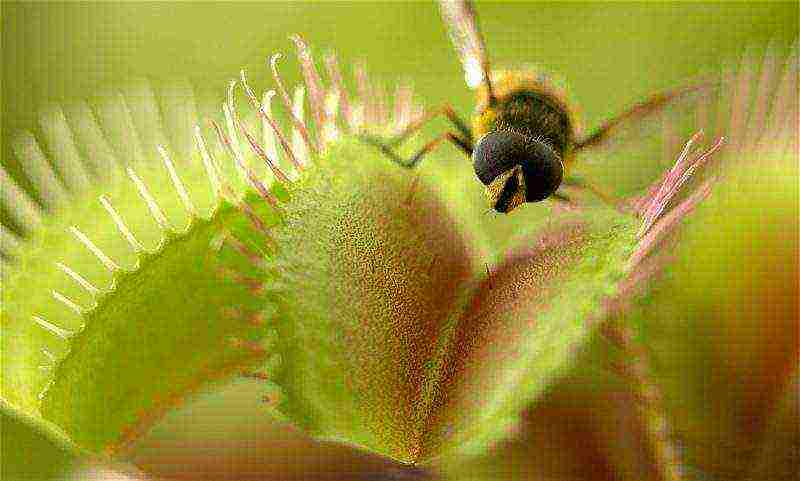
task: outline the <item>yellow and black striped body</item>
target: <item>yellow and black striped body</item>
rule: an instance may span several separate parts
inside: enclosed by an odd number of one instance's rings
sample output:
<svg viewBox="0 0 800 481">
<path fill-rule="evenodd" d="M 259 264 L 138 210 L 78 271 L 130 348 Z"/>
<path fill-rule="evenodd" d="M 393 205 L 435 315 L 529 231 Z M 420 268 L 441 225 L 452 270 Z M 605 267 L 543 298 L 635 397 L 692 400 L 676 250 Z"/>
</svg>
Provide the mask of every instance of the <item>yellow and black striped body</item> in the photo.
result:
<svg viewBox="0 0 800 481">
<path fill-rule="evenodd" d="M 486 187 L 486 196 L 493 209 L 502 213 L 508 213 L 526 202 L 537 202 L 552 196 L 560 186 L 567 167 L 573 162 L 576 133 L 576 124 L 570 112 L 563 91 L 558 89 L 543 75 L 534 75 L 532 71 L 502 71 L 493 73 L 492 97 L 485 86 L 478 90 L 477 112 L 473 119 L 472 132 L 475 145 L 472 156 L 476 176 Z"/>
<path fill-rule="evenodd" d="M 546 75 L 536 74 L 531 71 L 494 71 L 493 76 L 493 92 L 496 99 L 493 105 L 489 105 L 486 88 L 479 89 L 477 111 L 473 118 L 472 127 L 474 138 L 478 139 L 487 133 L 496 130 L 513 130 L 529 138 L 541 141 L 549 145 L 559 156 L 567 169 L 572 162 L 577 128 L 575 117 L 569 107 L 564 90 L 557 87 Z"/>
</svg>

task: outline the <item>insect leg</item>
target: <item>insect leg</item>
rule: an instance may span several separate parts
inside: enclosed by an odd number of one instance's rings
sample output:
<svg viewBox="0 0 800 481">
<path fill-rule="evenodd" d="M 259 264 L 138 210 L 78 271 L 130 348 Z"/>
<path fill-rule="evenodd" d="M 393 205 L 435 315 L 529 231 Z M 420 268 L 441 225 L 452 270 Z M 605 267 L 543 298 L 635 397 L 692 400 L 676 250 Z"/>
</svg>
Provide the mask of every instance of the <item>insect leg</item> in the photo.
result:
<svg viewBox="0 0 800 481">
<path fill-rule="evenodd" d="M 432 110 L 416 121 L 411 123 L 401 132 L 388 141 L 391 146 L 398 146 L 402 143 L 415 132 L 417 131 L 426 123 L 440 115 L 445 115 L 462 135 L 462 140 L 466 140 L 471 150 L 473 141 L 471 130 L 465 121 L 463 121 L 449 104 L 444 104 L 442 107 Z"/>
<path fill-rule="evenodd" d="M 585 138 L 578 141 L 575 146 L 575 151 L 580 151 L 584 149 L 596 147 L 602 145 L 617 128 L 624 124 L 639 121 L 654 113 L 658 112 L 662 109 L 666 107 L 672 102 L 679 99 L 688 94 L 715 86 L 715 83 L 706 81 L 694 84 L 668 91 L 656 94 L 645 100 L 636 104 L 624 112 L 613 118 L 605 122 L 593 132 Z"/>
<path fill-rule="evenodd" d="M 443 141 L 448 140 L 460 148 L 470 156 L 472 153 L 471 143 L 450 132 L 446 132 L 430 141 L 426 144 L 415 154 L 407 159 L 402 158 L 394 149 L 393 145 L 385 143 L 377 137 L 365 134 L 359 136 L 361 140 L 380 149 L 384 154 L 399 165 L 409 169 L 414 168 L 424 156 L 435 148 Z"/>
<path fill-rule="evenodd" d="M 604 190 L 578 177 L 570 177 L 562 180 L 562 186 L 574 187 L 590 192 L 607 204 L 621 211 L 625 211 L 626 210 L 624 201 L 618 199 Z"/>
</svg>

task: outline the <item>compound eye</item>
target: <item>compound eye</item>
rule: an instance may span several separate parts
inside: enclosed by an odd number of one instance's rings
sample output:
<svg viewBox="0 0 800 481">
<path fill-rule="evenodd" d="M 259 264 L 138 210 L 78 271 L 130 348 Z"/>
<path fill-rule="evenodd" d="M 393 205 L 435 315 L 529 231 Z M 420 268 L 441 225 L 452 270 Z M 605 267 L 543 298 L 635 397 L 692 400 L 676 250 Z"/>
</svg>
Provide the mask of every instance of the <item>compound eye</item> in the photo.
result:
<svg viewBox="0 0 800 481">
<path fill-rule="evenodd" d="M 473 152 L 473 162 L 476 175 L 484 185 L 488 186 L 500 176 L 517 166 L 521 167 L 524 178 L 526 202 L 535 202 L 543 200 L 551 195 L 558 189 L 563 177 L 563 165 L 559 157 L 549 146 L 542 142 L 514 131 L 495 131 L 487 134 L 479 140 Z"/>
<path fill-rule="evenodd" d="M 563 164 L 557 154 L 547 145 L 537 142 L 531 146 L 532 155 L 525 160 L 521 165 L 525 179 L 526 197 L 526 202 L 536 202 L 544 200 L 556 192 L 560 185 L 563 178 Z"/>
<path fill-rule="evenodd" d="M 525 145 L 528 139 L 523 135 L 512 131 L 493 131 L 480 138 L 473 151 L 473 164 L 477 178 L 488 187 L 497 177 L 523 162 L 527 154 Z"/>
</svg>

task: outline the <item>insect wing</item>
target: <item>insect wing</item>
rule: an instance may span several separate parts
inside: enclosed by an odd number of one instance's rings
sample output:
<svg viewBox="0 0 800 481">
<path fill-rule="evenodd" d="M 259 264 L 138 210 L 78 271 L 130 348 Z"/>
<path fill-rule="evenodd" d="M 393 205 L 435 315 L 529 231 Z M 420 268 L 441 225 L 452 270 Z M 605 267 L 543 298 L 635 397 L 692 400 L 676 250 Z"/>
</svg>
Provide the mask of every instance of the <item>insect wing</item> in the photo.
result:
<svg viewBox="0 0 800 481">
<path fill-rule="evenodd" d="M 447 26 L 449 35 L 462 63 L 466 83 L 473 90 L 483 84 L 489 85 L 489 65 L 484 42 L 479 30 L 474 7 L 472 3 L 466 0 L 440 0 L 440 8 L 443 19 Z"/>
<path fill-rule="evenodd" d="M 705 131 L 707 143 L 712 144 L 724 137 L 729 152 L 759 147 L 781 137 L 781 133 L 798 131 L 797 99 L 797 74 L 799 61 L 796 48 L 784 59 L 772 45 L 761 58 L 746 54 L 737 68 L 727 68 L 716 79 L 706 79 L 666 93 L 656 95 L 607 122 L 577 143 L 578 165 L 598 154 L 609 159 L 624 159 L 633 155 L 651 140 L 661 144 L 661 157 L 664 162 L 673 162 L 687 138 L 701 130 Z"/>
<path fill-rule="evenodd" d="M 781 126 L 793 118 L 796 123 L 797 113 L 790 114 L 791 106 L 797 106 L 797 85 L 798 55 L 796 47 L 784 58 L 775 44 L 769 46 L 762 57 L 746 52 L 737 68 L 726 68 L 719 77 L 702 79 L 684 87 L 658 94 L 606 122 L 576 144 L 579 153 L 601 150 L 611 145 L 618 146 L 626 144 L 628 140 L 641 140 L 659 126 L 665 127 L 664 139 L 668 145 L 670 135 L 673 146 L 677 146 L 689 136 L 702 129 L 713 139 L 725 136 L 734 147 L 759 144 L 765 137 L 774 136 Z M 783 105 L 784 109 L 773 107 Z"/>
</svg>

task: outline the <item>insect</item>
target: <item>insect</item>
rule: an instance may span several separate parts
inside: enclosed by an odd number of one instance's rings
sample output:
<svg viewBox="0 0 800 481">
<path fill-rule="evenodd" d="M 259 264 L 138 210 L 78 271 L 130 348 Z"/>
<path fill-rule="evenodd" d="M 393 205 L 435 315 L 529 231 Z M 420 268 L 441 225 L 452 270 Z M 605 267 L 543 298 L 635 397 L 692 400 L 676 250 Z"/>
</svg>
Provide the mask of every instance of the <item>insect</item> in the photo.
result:
<svg viewBox="0 0 800 481">
<path fill-rule="evenodd" d="M 612 132 L 624 124 L 640 120 L 689 93 L 704 88 L 707 84 L 699 84 L 657 94 L 609 120 L 587 136 L 578 139 L 572 110 L 566 101 L 546 79 L 526 70 L 492 71 L 473 5 L 467 0 L 440 0 L 440 8 L 452 42 L 461 60 L 467 85 L 477 89 L 477 107 L 470 126 L 447 104 L 429 113 L 388 142 L 369 135 L 362 135 L 363 140 L 378 147 L 390 158 L 405 168 L 414 168 L 425 155 L 444 141 L 449 141 L 471 157 L 476 176 L 484 184 L 486 196 L 492 209 L 500 213 L 509 213 L 525 203 L 552 199 L 569 202 L 569 197 L 558 191 L 559 187 L 570 186 L 590 190 L 605 200 L 614 203 L 601 191 L 583 180 L 567 174 L 577 157 L 605 143 Z M 445 115 L 457 132 L 446 132 L 426 144 L 414 155 L 407 159 L 402 158 L 394 149 L 425 123 L 440 115 Z"/>
</svg>

